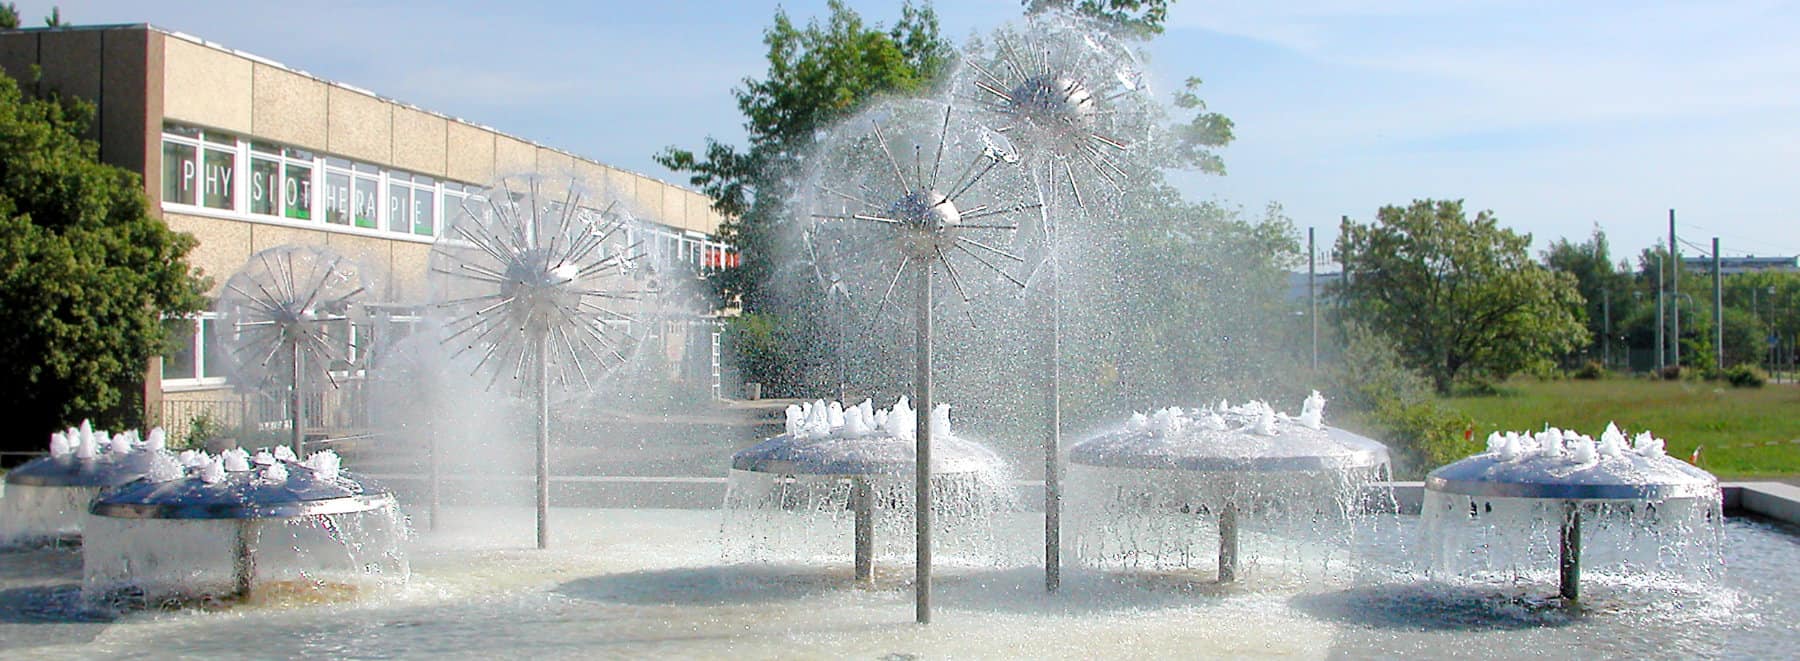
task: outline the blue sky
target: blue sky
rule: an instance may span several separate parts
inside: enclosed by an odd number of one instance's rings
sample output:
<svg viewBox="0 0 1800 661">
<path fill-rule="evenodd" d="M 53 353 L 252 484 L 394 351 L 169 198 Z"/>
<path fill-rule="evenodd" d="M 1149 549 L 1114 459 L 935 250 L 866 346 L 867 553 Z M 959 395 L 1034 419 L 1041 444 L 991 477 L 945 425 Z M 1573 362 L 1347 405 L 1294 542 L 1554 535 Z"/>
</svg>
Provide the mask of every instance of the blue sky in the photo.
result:
<svg viewBox="0 0 1800 661">
<path fill-rule="evenodd" d="M 1533 234 L 1540 249 L 1555 237 L 1585 238 L 1596 224 L 1608 232 L 1616 257 L 1633 254 L 1667 234 L 1667 210 L 1675 207 L 1683 239 L 1704 245 L 1719 235 L 1726 254 L 1800 254 L 1800 38 L 1800 10 L 1791 3 L 1736 0 L 1709 2 L 1592 2 L 1299 0 L 1280 3 L 1176 1 L 1165 34 L 1148 47 L 1153 78 L 1165 93 L 1189 75 L 1205 79 L 1204 99 L 1236 122 L 1238 140 L 1226 150 L 1227 176 L 1177 176 L 1189 198 L 1222 200 L 1254 210 L 1279 201 L 1299 227 L 1318 226 L 1322 245 L 1330 243 L 1340 215 L 1367 220 L 1378 207 L 1425 197 L 1466 199 L 1471 208 L 1495 210 L 1504 225 Z M 219 2 L 108 0 L 57 3 L 15 0 L 29 22 L 59 3 L 67 20 L 78 23 L 154 23 L 269 58 L 293 67 L 664 179 L 679 180 L 650 159 L 665 145 L 699 146 L 707 134 L 735 143 L 743 135 L 729 89 L 763 70 L 761 35 L 778 3 L 758 1 L 566 2 Z M 958 41 L 1018 16 L 1016 0 L 966 0 L 937 5 L 944 33 Z M 891 23 L 898 15 L 898 1 L 852 0 L 867 20 Z M 797 21 L 825 14 L 825 0 L 779 2 Z"/>
</svg>

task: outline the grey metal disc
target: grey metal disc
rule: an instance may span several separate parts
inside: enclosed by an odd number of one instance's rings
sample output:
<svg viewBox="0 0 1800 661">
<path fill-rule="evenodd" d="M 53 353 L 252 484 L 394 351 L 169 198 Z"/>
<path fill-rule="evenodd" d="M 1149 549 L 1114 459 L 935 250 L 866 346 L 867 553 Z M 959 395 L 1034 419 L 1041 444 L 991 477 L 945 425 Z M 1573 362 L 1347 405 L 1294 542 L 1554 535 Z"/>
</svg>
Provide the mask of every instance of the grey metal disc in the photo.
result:
<svg viewBox="0 0 1800 661">
<path fill-rule="evenodd" d="M 1498 453 L 1479 454 L 1433 470 L 1426 478 L 1425 488 L 1437 492 L 1470 496 L 1578 500 L 1658 500 L 1717 497 L 1719 488 L 1717 478 L 1705 471 L 1667 455 L 1644 456 L 1629 453 L 1584 464 L 1575 464 L 1563 457 L 1531 456 L 1507 459 Z"/>
<path fill-rule="evenodd" d="M 42 457 L 26 463 L 5 474 L 6 484 L 59 487 L 110 487 L 124 484 L 143 477 L 151 465 L 154 453 L 150 451 L 137 451 L 126 454 L 104 453 L 92 459 L 81 459 L 72 453 L 57 457 Z"/>
<path fill-rule="evenodd" d="M 1284 424 L 1277 436 L 1261 436 L 1242 432 L 1199 429 L 1188 429 L 1173 435 L 1160 434 L 1148 429 L 1109 432 L 1078 443 L 1069 450 L 1069 463 L 1099 467 L 1206 472 L 1302 472 L 1370 468 L 1389 462 L 1387 446 L 1373 440 L 1341 429 L 1329 427 L 1319 430 Z"/>
<path fill-rule="evenodd" d="M 783 433 L 733 455 L 732 468 L 737 470 L 788 475 L 838 476 L 904 475 L 913 473 L 916 458 L 914 440 L 882 434 L 854 437 L 838 435 L 800 438 Z M 999 468 L 1004 463 L 997 454 L 980 444 L 952 436 L 932 438 L 931 471 L 937 475 L 968 473 Z"/>
<path fill-rule="evenodd" d="M 367 511 L 394 504 L 395 498 L 387 489 L 365 478 L 341 471 L 335 479 L 321 479 L 312 471 L 298 464 L 289 463 L 290 478 L 286 481 L 276 482 L 262 478 L 260 470 L 227 472 L 226 480 L 210 485 L 196 476 L 161 482 L 139 480 L 103 493 L 90 507 L 91 513 L 101 516 L 137 519 L 243 519 L 286 518 Z"/>
</svg>

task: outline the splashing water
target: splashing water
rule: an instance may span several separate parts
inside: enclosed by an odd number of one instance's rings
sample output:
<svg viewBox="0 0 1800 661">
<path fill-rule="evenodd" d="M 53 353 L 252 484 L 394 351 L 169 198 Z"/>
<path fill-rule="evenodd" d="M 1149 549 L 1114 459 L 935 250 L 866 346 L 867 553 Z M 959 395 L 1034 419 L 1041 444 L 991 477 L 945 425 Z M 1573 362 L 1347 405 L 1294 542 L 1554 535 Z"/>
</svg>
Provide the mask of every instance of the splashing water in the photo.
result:
<svg viewBox="0 0 1800 661">
<path fill-rule="evenodd" d="M 1238 569 L 1265 575 L 1303 575 L 1340 566 L 1338 551 L 1381 523 L 1377 517 L 1360 516 L 1371 504 L 1371 485 L 1387 476 L 1386 448 L 1323 427 L 1323 398 L 1314 391 L 1297 417 L 1282 415 L 1261 400 L 1234 407 L 1225 402 L 1193 411 L 1172 407 L 1148 414 L 1135 414 L 1118 430 L 1101 434 L 1070 449 L 1067 487 L 1076 556 L 1091 567 L 1158 571 L 1217 570 L 1221 515 L 1230 510 L 1243 540 Z"/>
<path fill-rule="evenodd" d="M 1647 576 L 1706 582 L 1715 579 L 1721 566 L 1722 500 L 1714 477 L 1666 454 L 1664 441 L 1643 430 L 1634 441 L 1610 422 L 1597 440 L 1576 432 L 1550 427 L 1541 432 L 1493 432 L 1487 439 L 1487 451 L 1434 471 L 1425 494 L 1421 543 L 1434 576 L 1470 580 L 1556 582 L 1563 522 L 1571 510 L 1581 513 L 1581 564 L 1582 574 L 1616 578 Z M 1576 498 L 1469 495 L 1483 484 L 1511 485 L 1514 491 L 1552 488 L 1609 489 L 1607 497 Z"/>
<path fill-rule="evenodd" d="M 866 487 L 874 522 L 874 554 L 878 562 L 894 562 L 912 552 L 915 413 L 903 396 L 889 409 L 875 409 L 868 399 L 850 408 L 834 402 L 815 401 L 787 407 L 787 433 L 739 453 L 730 472 L 722 532 L 726 560 L 733 562 L 820 562 L 846 559 L 852 552 L 857 490 Z M 933 520 L 937 552 L 950 562 L 995 562 L 1001 556 L 993 537 L 996 518 L 1017 508 L 1004 463 L 989 449 L 951 435 L 948 404 L 933 407 Z"/>
</svg>

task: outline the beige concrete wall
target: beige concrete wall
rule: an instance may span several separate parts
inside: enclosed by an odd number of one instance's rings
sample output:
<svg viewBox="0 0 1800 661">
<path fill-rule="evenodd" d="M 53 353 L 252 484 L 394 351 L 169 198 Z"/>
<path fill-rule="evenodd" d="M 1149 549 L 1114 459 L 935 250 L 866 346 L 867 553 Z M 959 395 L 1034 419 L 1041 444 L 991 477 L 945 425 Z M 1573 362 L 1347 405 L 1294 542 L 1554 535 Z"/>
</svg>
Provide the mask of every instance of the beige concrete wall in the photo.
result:
<svg viewBox="0 0 1800 661">
<path fill-rule="evenodd" d="M 240 268 L 253 251 L 252 231 L 255 224 L 168 213 L 162 216 L 172 230 L 193 234 L 199 243 L 188 255 L 189 264 L 199 269 L 213 279 L 212 288 L 206 295 L 216 296 L 222 288 L 224 281 Z"/>
<path fill-rule="evenodd" d="M 252 117 L 255 137 L 315 150 L 327 150 L 328 93 L 326 84 L 316 79 L 262 63 L 255 63 L 253 68 Z"/>
<path fill-rule="evenodd" d="M 573 156 L 551 149 L 538 147 L 536 157 L 536 170 L 545 175 L 558 178 L 576 175 L 575 164 L 576 160 Z"/>
<path fill-rule="evenodd" d="M 446 177 L 465 182 L 486 185 L 494 176 L 495 150 L 495 134 L 469 124 L 447 121 L 446 131 L 447 135 Z"/>
<path fill-rule="evenodd" d="M 447 120 L 440 116 L 432 115 L 412 108 L 394 107 L 393 114 L 392 149 L 394 166 L 435 177 L 446 177 Z"/>
<path fill-rule="evenodd" d="M 373 286 L 369 293 L 373 300 L 384 302 L 395 300 L 388 294 L 397 286 L 396 281 L 423 277 L 423 273 L 397 272 L 392 268 L 392 248 L 401 242 L 386 239 L 341 233 L 326 233 L 326 245 L 333 251 L 355 262 Z"/>
<path fill-rule="evenodd" d="M 496 176 L 507 176 L 527 173 L 536 168 L 537 148 L 530 143 L 507 136 L 496 134 L 494 168 Z"/>
<path fill-rule="evenodd" d="M 376 97 L 342 87 L 332 86 L 327 89 L 328 106 L 326 151 L 336 155 L 381 164 L 394 165 L 392 136 L 394 105 Z"/>
<path fill-rule="evenodd" d="M 663 204 L 664 200 L 664 195 L 661 182 L 635 174 L 629 174 L 633 180 L 632 187 L 634 194 L 633 199 L 636 205 L 635 211 L 638 215 L 640 220 L 659 222 L 663 222 L 664 212 Z"/>
<path fill-rule="evenodd" d="M 283 245 L 327 245 L 331 234 L 323 230 L 306 229 L 277 225 L 226 220 L 217 222 L 246 224 L 251 228 L 251 253 Z"/>
<path fill-rule="evenodd" d="M 398 274 L 413 274 L 413 277 L 401 277 L 393 278 L 390 290 L 391 301 L 406 304 L 423 304 L 429 301 L 428 278 L 428 258 L 431 248 L 429 244 L 406 242 L 390 242 L 391 253 L 390 272 Z"/>
<path fill-rule="evenodd" d="M 165 118 L 243 134 L 251 134 L 253 125 L 253 62 L 236 55 L 177 38 L 164 39 L 163 105 Z"/>
</svg>

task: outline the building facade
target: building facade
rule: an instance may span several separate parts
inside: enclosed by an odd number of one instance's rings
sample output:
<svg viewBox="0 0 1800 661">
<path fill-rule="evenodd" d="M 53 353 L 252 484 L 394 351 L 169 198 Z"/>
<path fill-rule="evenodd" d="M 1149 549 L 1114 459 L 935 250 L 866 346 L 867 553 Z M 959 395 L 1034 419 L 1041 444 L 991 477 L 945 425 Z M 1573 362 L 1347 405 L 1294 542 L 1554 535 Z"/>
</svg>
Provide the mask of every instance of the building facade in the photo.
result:
<svg viewBox="0 0 1800 661">
<path fill-rule="evenodd" d="M 0 32 L 0 68 L 29 92 L 79 97 L 97 104 L 92 136 L 99 144 L 101 160 L 140 174 L 152 208 L 171 228 L 199 238 L 189 262 L 214 280 L 212 294 L 257 251 L 280 245 L 318 244 L 357 261 L 379 284 L 372 307 L 389 311 L 388 320 L 403 322 L 427 300 L 426 258 L 454 208 L 500 176 L 530 172 L 570 174 L 611 192 L 644 224 L 633 239 L 659 267 L 686 265 L 704 271 L 734 264 L 735 254 L 713 238 L 722 219 L 700 193 L 322 78 L 204 40 L 143 24 L 32 29 Z M 178 430 L 197 414 L 229 419 L 250 416 L 247 395 L 231 392 L 212 314 L 171 321 L 187 339 L 186 346 L 147 366 L 145 396 L 148 417 Z M 700 343 L 681 338 L 668 351 L 685 351 Z M 324 427 L 355 425 L 322 419 Z"/>
</svg>

